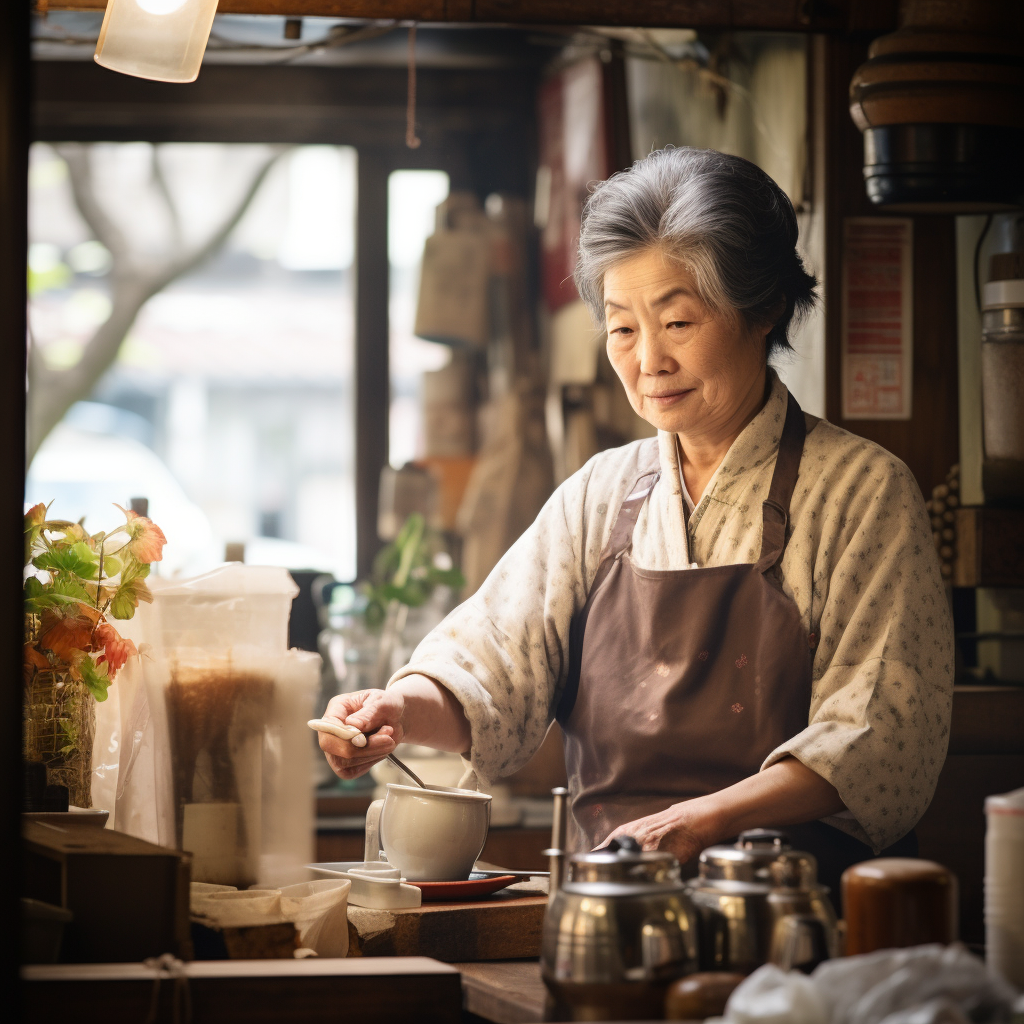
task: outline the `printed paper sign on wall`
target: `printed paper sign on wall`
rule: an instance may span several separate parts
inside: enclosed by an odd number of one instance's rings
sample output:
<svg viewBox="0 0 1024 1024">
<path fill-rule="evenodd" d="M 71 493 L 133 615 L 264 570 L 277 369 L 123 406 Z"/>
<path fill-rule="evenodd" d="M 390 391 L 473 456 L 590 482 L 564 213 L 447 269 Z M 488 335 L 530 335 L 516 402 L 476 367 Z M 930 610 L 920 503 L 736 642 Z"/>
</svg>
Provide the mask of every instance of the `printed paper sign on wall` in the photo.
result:
<svg viewBox="0 0 1024 1024">
<path fill-rule="evenodd" d="M 845 218 L 842 288 L 842 414 L 844 419 L 907 419 L 911 418 L 913 350 L 912 298 L 912 220 L 902 218 Z"/>
</svg>

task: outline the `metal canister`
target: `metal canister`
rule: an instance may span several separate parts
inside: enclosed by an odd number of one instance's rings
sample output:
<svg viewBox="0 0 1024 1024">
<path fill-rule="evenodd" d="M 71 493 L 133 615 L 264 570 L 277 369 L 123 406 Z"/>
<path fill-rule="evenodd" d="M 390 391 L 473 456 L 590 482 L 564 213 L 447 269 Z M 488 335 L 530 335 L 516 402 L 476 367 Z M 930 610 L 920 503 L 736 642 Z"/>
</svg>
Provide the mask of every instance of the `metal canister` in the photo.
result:
<svg viewBox="0 0 1024 1024">
<path fill-rule="evenodd" d="M 993 280 L 984 286 L 981 360 L 982 378 L 983 426 L 985 461 L 985 487 L 987 496 L 1011 498 L 1024 496 L 1024 406 L 1019 399 L 1024 390 L 1024 279 Z"/>
<path fill-rule="evenodd" d="M 685 889 L 676 858 L 665 852 L 644 852 L 630 836 L 613 840 L 605 849 L 570 857 L 565 880 L 551 898 L 545 920 L 541 961 L 542 975 L 554 1001 L 553 1019 L 590 1020 L 659 1019 L 663 1016 L 665 992 L 670 981 L 697 969 L 697 918 Z"/>
</svg>

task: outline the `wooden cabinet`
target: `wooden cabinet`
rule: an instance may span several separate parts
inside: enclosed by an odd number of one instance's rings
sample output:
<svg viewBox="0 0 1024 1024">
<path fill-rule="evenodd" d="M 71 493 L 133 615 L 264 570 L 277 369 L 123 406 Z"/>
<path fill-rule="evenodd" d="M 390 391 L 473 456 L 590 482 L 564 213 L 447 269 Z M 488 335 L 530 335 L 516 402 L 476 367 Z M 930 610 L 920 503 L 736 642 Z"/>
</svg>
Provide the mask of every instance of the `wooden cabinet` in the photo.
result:
<svg viewBox="0 0 1024 1024">
<path fill-rule="evenodd" d="M 921 857 L 942 863 L 957 875 L 960 887 L 960 937 L 969 944 L 984 943 L 983 893 L 985 824 L 984 797 L 1024 787 L 1024 688 L 1004 686 L 959 686 L 955 689 L 949 751 L 934 799 L 917 828 Z"/>
</svg>

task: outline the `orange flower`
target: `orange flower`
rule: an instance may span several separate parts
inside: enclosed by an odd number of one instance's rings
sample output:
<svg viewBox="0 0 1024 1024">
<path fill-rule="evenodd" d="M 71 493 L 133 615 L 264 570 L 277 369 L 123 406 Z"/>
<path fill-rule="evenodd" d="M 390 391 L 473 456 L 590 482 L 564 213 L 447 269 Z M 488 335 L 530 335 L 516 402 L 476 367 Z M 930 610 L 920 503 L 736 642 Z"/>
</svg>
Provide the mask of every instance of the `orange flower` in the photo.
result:
<svg viewBox="0 0 1024 1024">
<path fill-rule="evenodd" d="M 126 548 L 139 562 L 148 563 L 162 560 L 162 550 L 167 540 L 161 529 L 150 519 L 117 505 L 127 519 L 126 529 L 132 538 Z"/>
<path fill-rule="evenodd" d="M 102 622 L 96 627 L 95 636 L 97 643 L 103 647 L 103 653 L 97 660 L 98 664 L 106 661 L 109 667 L 109 676 L 112 680 L 114 675 L 126 662 L 129 657 L 138 653 L 133 641 L 121 637 L 110 623 Z"/>
<path fill-rule="evenodd" d="M 92 644 L 92 634 L 100 614 L 86 605 L 79 603 L 69 610 L 53 608 L 43 612 L 37 646 L 43 650 L 49 650 L 57 657 L 67 663 L 71 662 L 73 653 L 77 651 L 88 651 Z"/>
<path fill-rule="evenodd" d="M 44 522 L 46 513 L 47 507 L 44 503 L 39 503 L 32 507 L 25 513 L 24 520 L 26 531 L 34 527 L 38 527 Z"/>
</svg>

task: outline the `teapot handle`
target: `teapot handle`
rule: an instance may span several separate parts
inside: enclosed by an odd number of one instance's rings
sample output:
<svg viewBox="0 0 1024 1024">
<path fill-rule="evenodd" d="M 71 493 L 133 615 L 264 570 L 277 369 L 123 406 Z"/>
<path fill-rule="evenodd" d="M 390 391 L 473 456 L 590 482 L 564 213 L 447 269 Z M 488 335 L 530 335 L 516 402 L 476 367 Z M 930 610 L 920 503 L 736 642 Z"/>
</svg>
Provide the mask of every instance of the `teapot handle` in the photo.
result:
<svg viewBox="0 0 1024 1024">
<path fill-rule="evenodd" d="M 614 838 L 607 845 L 608 850 L 614 852 L 621 852 L 637 853 L 642 852 L 642 848 L 636 839 L 631 836 L 625 835 Z"/>
</svg>

